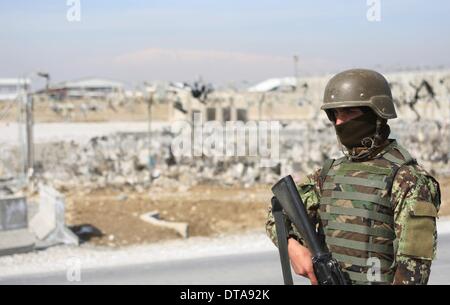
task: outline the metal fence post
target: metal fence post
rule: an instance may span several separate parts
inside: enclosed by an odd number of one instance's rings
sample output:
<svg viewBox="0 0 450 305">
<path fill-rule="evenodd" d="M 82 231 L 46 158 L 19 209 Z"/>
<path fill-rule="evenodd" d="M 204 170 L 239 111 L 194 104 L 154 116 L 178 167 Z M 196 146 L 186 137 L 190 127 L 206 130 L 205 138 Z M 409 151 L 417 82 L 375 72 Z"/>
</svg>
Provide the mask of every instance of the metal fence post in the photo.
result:
<svg viewBox="0 0 450 305">
<path fill-rule="evenodd" d="M 33 111 L 33 98 L 31 94 L 27 90 L 26 97 L 26 128 L 27 150 L 27 164 L 26 173 L 28 178 L 32 178 L 34 174 L 34 141 L 33 128 L 34 124 Z"/>
</svg>

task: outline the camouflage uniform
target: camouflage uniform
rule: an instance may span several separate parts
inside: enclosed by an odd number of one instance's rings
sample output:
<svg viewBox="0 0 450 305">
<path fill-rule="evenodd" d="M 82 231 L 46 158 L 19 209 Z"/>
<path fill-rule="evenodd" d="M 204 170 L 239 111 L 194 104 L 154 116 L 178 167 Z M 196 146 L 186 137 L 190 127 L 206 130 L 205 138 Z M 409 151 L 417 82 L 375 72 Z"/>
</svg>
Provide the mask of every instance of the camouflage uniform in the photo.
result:
<svg viewBox="0 0 450 305">
<path fill-rule="evenodd" d="M 390 131 L 387 120 L 397 118 L 389 84 L 385 78 L 377 72 L 363 69 L 352 69 L 337 74 L 328 83 L 325 89 L 324 102 L 321 108 L 335 126 L 336 133 L 341 144 L 347 148 L 346 156 L 336 160 L 327 160 L 323 168 L 308 176 L 308 181 L 298 186 L 299 192 L 307 209 L 310 219 L 315 226 L 323 243 L 335 259 L 339 262 L 344 273 L 353 284 L 427 284 L 430 273 L 431 261 L 435 258 L 437 242 L 436 219 L 441 202 L 438 182 L 420 166 L 410 154 L 394 140 L 388 138 Z M 359 107 L 362 113 L 349 119 L 343 120 L 341 115 L 339 124 L 335 115 L 341 113 L 335 109 Z M 272 241 L 277 244 L 274 218 L 269 208 L 266 230 Z M 301 236 L 286 217 L 286 227 L 290 237 L 304 244 Z"/>
<path fill-rule="evenodd" d="M 440 205 L 440 192 L 438 182 L 416 163 L 412 161 L 412 164 L 404 165 L 398 168 L 392 183 L 390 195 L 388 194 L 391 204 L 391 209 L 394 221 L 393 226 L 394 233 L 393 258 L 394 263 L 386 268 L 385 274 L 391 274 L 393 279 L 388 282 L 395 284 L 426 284 L 429 278 L 431 263 L 436 254 L 437 238 L 435 219 Z M 298 185 L 299 192 L 306 207 L 310 218 L 313 224 L 320 229 L 322 223 L 321 218 L 321 207 L 320 200 L 324 193 L 330 190 L 324 190 L 324 186 L 329 180 L 329 176 L 322 182 L 320 178 L 321 169 L 308 176 L 307 182 Z M 277 244 L 274 219 L 269 207 L 266 229 L 268 235 L 275 245 Z M 302 238 L 287 217 L 286 226 L 290 237 L 294 238 L 303 244 Z M 352 266 L 341 263 L 344 270 L 361 271 L 367 271 L 368 267 Z M 379 161 L 375 158 L 356 163 L 366 165 L 376 165 Z M 346 206 L 352 200 L 340 200 L 340 204 Z M 395 150 L 395 155 L 400 159 L 402 154 Z M 332 166 L 331 170 L 338 170 L 340 165 Z M 321 234 L 322 240 L 326 245 L 324 233 Z M 341 187 L 341 185 L 334 185 L 334 191 Z M 396 145 L 396 141 L 392 140 L 389 146 Z M 366 220 L 362 217 L 354 217 L 362 221 Z M 352 219 L 345 221 L 352 224 Z M 356 284 L 361 284 L 357 281 L 352 282 Z"/>
</svg>

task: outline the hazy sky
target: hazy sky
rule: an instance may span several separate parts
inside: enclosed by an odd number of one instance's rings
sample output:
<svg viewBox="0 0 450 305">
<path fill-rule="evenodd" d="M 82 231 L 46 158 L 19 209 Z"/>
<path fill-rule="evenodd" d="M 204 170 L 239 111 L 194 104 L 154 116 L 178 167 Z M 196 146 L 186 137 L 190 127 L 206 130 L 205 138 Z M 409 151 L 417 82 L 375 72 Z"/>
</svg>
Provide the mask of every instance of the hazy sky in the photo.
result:
<svg viewBox="0 0 450 305">
<path fill-rule="evenodd" d="M 400 0 L 380 0 L 381 22 L 369 22 L 366 17 L 368 6 L 365 0 L 327 1 L 323 0 L 307 1 L 244 0 L 204 1 L 177 0 L 151 1 L 132 1 L 81 0 L 81 22 L 69 22 L 66 17 L 69 7 L 65 0 L 20 0 L 10 1 L 0 0 L 0 77 L 16 77 L 31 71 L 42 70 L 50 72 L 54 81 L 94 76 L 112 78 L 135 84 L 147 80 L 168 80 L 191 81 L 200 75 L 207 80 L 222 83 L 247 80 L 251 83 L 271 77 L 290 76 L 294 74 L 293 54 L 299 55 L 299 75 L 321 74 L 351 67 L 368 67 L 387 71 L 401 67 L 450 66 L 450 1 Z"/>
</svg>

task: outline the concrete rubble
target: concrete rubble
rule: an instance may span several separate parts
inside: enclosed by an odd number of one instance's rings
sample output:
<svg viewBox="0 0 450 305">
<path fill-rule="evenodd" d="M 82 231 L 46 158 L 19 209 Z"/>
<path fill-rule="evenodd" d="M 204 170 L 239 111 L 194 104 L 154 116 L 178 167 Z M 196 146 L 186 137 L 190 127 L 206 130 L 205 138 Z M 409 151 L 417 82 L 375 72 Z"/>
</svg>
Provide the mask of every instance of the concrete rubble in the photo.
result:
<svg viewBox="0 0 450 305">
<path fill-rule="evenodd" d="M 188 238 L 189 236 L 189 224 L 184 222 L 173 222 L 167 221 L 160 219 L 160 215 L 158 211 L 153 211 L 151 212 L 145 213 L 140 216 L 141 220 L 153 225 L 161 227 L 168 228 L 175 231 L 181 236 L 184 238 Z"/>
<path fill-rule="evenodd" d="M 331 125 L 326 122 L 319 122 L 311 120 L 286 124 L 280 132 L 280 160 L 276 160 L 275 167 L 261 167 L 260 157 L 179 157 L 172 154 L 171 143 L 176 135 L 166 130 L 156 132 L 152 135 L 151 146 L 148 145 L 149 136 L 145 133 L 118 133 L 106 136 L 92 138 L 87 144 L 60 141 L 55 143 L 40 144 L 36 145 L 36 175 L 41 181 L 51 183 L 57 187 L 84 187 L 88 189 L 104 188 L 110 186 L 129 186 L 141 191 L 151 186 L 164 188 L 168 187 L 182 190 L 198 184 L 209 183 L 223 185 L 238 185 L 249 186 L 259 183 L 272 184 L 283 174 L 294 173 L 303 176 L 317 169 L 326 158 L 340 156 L 341 152 Z M 391 122 L 392 136 L 398 138 L 402 145 L 408 148 L 424 167 L 437 174 L 444 175 L 450 174 L 449 155 L 450 125 L 448 121 L 422 121 L 415 123 L 413 128 L 407 123 L 398 119 Z"/>
<path fill-rule="evenodd" d="M 52 187 L 41 185 L 39 189 L 39 209 L 37 212 L 29 222 L 30 230 L 34 233 L 37 238 L 36 245 L 36 249 L 48 248 L 52 246 L 61 244 L 72 245 L 78 245 L 78 237 L 65 226 L 65 204 L 64 197 Z"/>
</svg>

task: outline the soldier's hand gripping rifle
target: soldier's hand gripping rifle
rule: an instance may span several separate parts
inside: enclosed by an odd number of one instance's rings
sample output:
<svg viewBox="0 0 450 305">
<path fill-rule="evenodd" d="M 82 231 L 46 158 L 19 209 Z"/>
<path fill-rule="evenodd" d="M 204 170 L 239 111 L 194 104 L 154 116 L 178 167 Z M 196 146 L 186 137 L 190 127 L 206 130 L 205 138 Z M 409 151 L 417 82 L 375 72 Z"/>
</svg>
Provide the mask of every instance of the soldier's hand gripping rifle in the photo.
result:
<svg viewBox="0 0 450 305">
<path fill-rule="evenodd" d="M 287 252 L 287 236 L 284 225 L 283 219 L 280 217 L 283 210 L 300 233 L 312 255 L 312 260 L 314 272 L 318 281 L 319 285 L 346 285 L 348 284 L 338 262 L 332 258 L 331 253 L 323 249 L 315 229 L 309 219 L 304 205 L 291 176 L 290 175 L 283 178 L 272 187 L 272 192 L 276 196 L 272 198 L 272 208 L 275 218 L 277 233 L 278 245 L 285 284 L 292 284 L 292 279 Z"/>
</svg>

